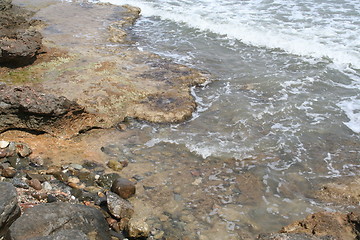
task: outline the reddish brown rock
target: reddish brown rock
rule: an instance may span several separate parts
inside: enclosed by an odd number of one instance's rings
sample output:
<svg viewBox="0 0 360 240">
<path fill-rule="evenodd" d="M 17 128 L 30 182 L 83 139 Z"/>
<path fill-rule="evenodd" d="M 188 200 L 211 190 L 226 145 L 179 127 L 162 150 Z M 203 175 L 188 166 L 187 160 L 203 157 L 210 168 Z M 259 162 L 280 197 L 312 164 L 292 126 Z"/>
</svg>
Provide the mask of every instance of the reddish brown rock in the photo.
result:
<svg viewBox="0 0 360 240">
<path fill-rule="evenodd" d="M 4 177 L 9 178 L 13 178 L 16 174 L 17 173 L 15 169 L 11 168 L 6 168 L 2 170 L 1 175 Z"/>
<path fill-rule="evenodd" d="M 126 199 L 130 198 L 131 197 L 135 194 L 136 190 L 135 183 L 127 179 L 123 178 L 119 178 L 115 180 L 112 185 L 111 190 L 113 192 L 120 196 L 121 198 Z"/>
<path fill-rule="evenodd" d="M 358 228 L 360 221 L 360 215 L 353 213 L 346 214 L 334 212 L 321 212 L 310 215 L 303 220 L 298 221 L 291 224 L 287 226 L 282 228 L 281 233 L 302 233 L 312 235 L 319 237 L 330 236 L 334 239 L 343 240 L 355 240 L 359 238 L 360 234 Z"/>
<path fill-rule="evenodd" d="M 28 184 L 36 190 L 41 190 L 42 188 L 41 182 L 37 179 L 32 179 L 28 181 Z"/>
</svg>

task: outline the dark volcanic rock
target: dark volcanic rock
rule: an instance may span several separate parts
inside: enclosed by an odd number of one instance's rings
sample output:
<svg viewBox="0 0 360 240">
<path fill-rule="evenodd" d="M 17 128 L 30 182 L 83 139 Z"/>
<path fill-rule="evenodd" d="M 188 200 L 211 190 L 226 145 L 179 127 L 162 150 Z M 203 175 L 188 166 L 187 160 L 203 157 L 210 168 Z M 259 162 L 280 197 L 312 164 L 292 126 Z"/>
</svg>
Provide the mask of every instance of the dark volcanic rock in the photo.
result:
<svg viewBox="0 0 360 240">
<path fill-rule="evenodd" d="M 7 66 L 23 66 L 32 63 L 42 46 L 42 37 L 40 33 L 32 28 L 33 22 L 28 20 L 31 15 L 31 13 L 16 6 L 13 6 L 9 0 L 1 0 L 0 3 L 0 64 Z"/>
<path fill-rule="evenodd" d="M 0 238 L 5 234 L 8 228 L 20 215 L 20 207 L 18 206 L 17 193 L 15 188 L 12 184 L 4 182 L 0 182 Z"/>
<path fill-rule="evenodd" d="M 75 102 L 69 100 L 64 97 L 59 97 L 49 94 L 42 93 L 26 86 L 20 87 L 8 86 L 3 83 L 0 87 L 0 112 L 1 116 L 0 123 L 0 132 L 6 131 L 8 129 L 26 129 L 30 131 L 46 132 L 54 134 L 64 132 L 66 135 L 66 131 L 79 131 L 79 129 L 75 130 L 71 129 L 72 124 L 70 123 L 76 122 L 77 117 L 84 113 L 84 109 Z M 21 148 L 20 154 L 25 155 L 30 154 Z M 64 125 L 68 126 L 69 129 L 64 130 Z"/>
<path fill-rule="evenodd" d="M 62 234 L 60 232 L 72 230 L 80 231 L 88 237 L 88 239 L 105 240 L 111 239 L 108 226 L 101 212 L 94 208 L 82 205 L 75 205 L 67 203 L 60 203 L 43 204 L 30 208 L 16 221 L 10 226 L 10 235 L 12 240 L 22 240 L 35 238 L 36 239 L 63 239 L 61 238 L 52 238 L 53 235 L 57 236 Z M 50 238 L 38 238 L 40 237 L 52 237 Z M 75 234 L 72 231 L 71 234 Z"/>
<path fill-rule="evenodd" d="M 121 198 L 126 199 L 127 199 L 134 195 L 136 191 L 135 183 L 127 179 L 123 178 L 117 178 L 113 183 L 111 189 L 111 191 L 119 195 Z"/>
</svg>

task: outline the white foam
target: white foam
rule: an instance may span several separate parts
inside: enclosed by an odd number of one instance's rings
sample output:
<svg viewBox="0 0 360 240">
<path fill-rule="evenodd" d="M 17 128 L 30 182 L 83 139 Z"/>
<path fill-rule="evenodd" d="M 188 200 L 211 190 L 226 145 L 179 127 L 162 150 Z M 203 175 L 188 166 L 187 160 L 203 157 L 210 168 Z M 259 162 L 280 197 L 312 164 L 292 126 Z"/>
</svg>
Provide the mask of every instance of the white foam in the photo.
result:
<svg viewBox="0 0 360 240">
<path fill-rule="evenodd" d="M 170 0 L 161 2 L 140 0 L 108 0 L 114 4 L 130 4 L 140 7 L 144 16 L 157 16 L 163 19 L 186 24 L 191 27 L 223 35 L 230 39 L 237 39 L 246 44 L 273 49 L 281 49 L 289 53 L 316 58 L 324 58 L 329 59 L 337 65 L 343 68 L 350 66 L 356 69 L 360 69 L 360 29 L 357 24 L 360 20 L 360 15 L 356 14 L 356 9 L 360 10 L 360 3 L 352 0 L 344 0 L 344 3 L 336 3 L 332 5 L 322 3 L 315 5 L 307 0 L 297 1 L 276 1 L 272 4 L 259 1 L 241 2 L 235 0 L 226 2 L 211 0 L 186 1 L 176 2 Z M 302 10 L 302 5 L 312 4 L 311 11 Z"/>
<path fill-rule="evenodd" d="M 338 105 L 345 113 L 349 119 L 349 121 L 348 122 L 344 122 L 344 124 L 354 132 L 356 133 L 360 133 L 360 99 L 353 99 L 355 98 L 348 100 L 341 101 L 343 102 L 338 103 Z"/>
</svg>

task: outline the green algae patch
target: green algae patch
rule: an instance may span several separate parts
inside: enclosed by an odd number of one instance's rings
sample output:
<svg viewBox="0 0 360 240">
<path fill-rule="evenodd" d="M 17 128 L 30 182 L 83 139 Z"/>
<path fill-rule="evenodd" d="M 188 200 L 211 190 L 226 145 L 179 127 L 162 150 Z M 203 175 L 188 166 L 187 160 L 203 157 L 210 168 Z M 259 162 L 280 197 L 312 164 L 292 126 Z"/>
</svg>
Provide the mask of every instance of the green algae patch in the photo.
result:
<svg viewBox="0 0 360 240">
<path fill-rule="evenodd" d="M 46 72 L 47 73 L 51 72 L 53 73 L 62 71 L 60 67 L 67 63 L 71 61 L 71 57 L 58 57 L 48 62 L 42 62 L 31 66 L 13 69 L 7 69 L 3 68 L 0 72 L 0 81 L 1 81 L 9 85 L 29 85 L 37 83 L 45 80 L 44 76 Z"/>
</svg>

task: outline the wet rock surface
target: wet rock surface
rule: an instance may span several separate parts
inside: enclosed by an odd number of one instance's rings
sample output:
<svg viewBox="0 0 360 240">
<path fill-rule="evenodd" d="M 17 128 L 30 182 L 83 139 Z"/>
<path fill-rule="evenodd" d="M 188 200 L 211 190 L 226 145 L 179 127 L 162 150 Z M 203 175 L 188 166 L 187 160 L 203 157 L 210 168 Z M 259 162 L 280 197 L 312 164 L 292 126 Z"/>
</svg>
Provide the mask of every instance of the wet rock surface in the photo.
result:
<svg viewBox="0 0 360 240">
<path fill-rule="evenodd" d="M 20 215 L 20 208 L 18 204 L 17 194 L 16 189 L 12 184 L 3 182 L 0 182 L 0 238 L 5 234 L 10 226 Z"/>
<path fill-rule="evenodd" d="M 18 66 L 23 66 L 31 63 L 34 61 L 42 46 L 42 36 L 38 31 L 34 29 L 35 21 L 28 20 L 32 14 L 32 13 L 26 10 L 16 6 L 13 6 L 9 0 L 0 1 L 0 65 L 11 66 L 11 67 Z"/>
</svg>

